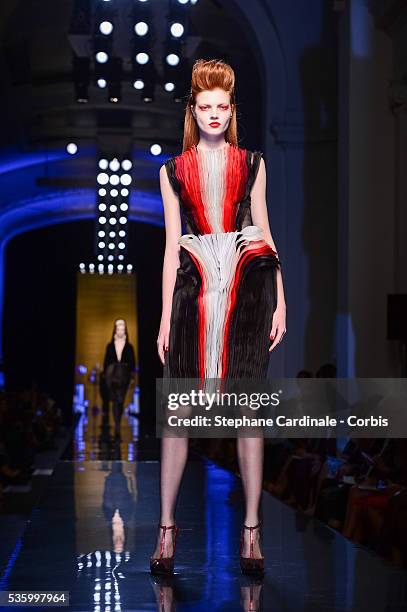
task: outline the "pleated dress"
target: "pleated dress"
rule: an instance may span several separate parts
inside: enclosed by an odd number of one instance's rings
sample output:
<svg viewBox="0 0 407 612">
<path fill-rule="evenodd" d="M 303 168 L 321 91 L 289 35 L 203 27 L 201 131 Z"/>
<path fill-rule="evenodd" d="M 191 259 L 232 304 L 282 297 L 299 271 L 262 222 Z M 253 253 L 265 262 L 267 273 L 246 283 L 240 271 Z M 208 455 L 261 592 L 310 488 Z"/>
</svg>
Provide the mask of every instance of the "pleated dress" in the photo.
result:
<svg viewBox="0 0 407 612">
<path fill-rule="evenodd" d="M 182 228 L 179 256 L 180 260 L 173 293 L 168 350 L 165 354 L 163 373 L 164 378 L 256 378 L 265 376 L 268 368 L 271 326 L 273 314 L 277 304 L 276 273 L 280 264 L 277 254 L 263 238 L 263 230 L 251 222 L 251 190 L 257 174 L 262 152 L 252 151 L 228 143 L 220 149 L 206 150 L 193 146 L 164 163 L 170 183 L 179 199 Z"/>
</svg>

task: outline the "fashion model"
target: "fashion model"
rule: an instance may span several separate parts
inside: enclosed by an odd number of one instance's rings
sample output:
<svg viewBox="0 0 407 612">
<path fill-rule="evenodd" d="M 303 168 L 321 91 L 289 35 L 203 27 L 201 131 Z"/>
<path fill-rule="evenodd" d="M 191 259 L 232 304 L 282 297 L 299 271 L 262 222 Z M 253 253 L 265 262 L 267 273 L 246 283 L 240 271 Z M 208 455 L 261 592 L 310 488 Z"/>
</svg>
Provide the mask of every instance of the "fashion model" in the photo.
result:
<svg viewBox="0 0 407 612">
<path fill-rule="evenodd" d="M 160 184 L 165 216 L 166 243 L 163 267 L 163 309 L 157 345 L 164 377 L 219 378 L 266 377 L 270 353 L 286 333 L 286 310 L 280 263 L 270 230 L 266 202 L 266 171 L 261 152 L 247 150 L 238 146 L 237 133 L 234 70 L 227 64 L 218 60 L 197 60 L 193 66 L 191 90 L 185 113 L 183 152 L 165 162 L 160 171 Z M 176 500 L 188 453 L 188 438 L 163 436 L 161 443 L 160 497 L 161 507 L 156 549 L 150 559 L 151 573 L 169 573 L 173 571 L 176 540 L 179 529 L 175 521 Z M 262 488 L 264 444 L 263 437 L 237 437 L 238 458 L 245 496 L 245 520 L 241 531 L 240 564 L 243 573 L 263 573 L 264 558 L 261 552 L 259 530 L 259 505 Z"/>
<path fill-rule="evenodd" d="M 130 382 L 135 377 L 135 355 L 133 346 L 129 341 L 126 321 L 123 319 L 117 319 L 114 323 L 112 337 L 111 341 L 106 346 L 103 369 L 104 385 L 108 391 L 107 395 L 109 400 L 112 401 L 112 408 L 115 426 L 115 436 L 119 438 L 120 432 L 120 423 L 124 408 L 124 403 Z"/>
</svg>

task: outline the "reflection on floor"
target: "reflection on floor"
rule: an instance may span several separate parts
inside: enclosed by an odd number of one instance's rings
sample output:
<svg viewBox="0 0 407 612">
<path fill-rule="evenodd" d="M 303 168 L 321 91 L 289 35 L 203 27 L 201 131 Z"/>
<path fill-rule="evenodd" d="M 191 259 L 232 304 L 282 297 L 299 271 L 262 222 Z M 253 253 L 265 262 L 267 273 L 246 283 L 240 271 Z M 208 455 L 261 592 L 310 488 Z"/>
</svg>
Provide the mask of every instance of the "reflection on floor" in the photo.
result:
<svg viewBox="0 0 407 612">
<path fill-rule="evenodd" d="M 141 438 L 139 434 L 139 414 L 129 414 L 129 409 L 125 409 L 121 421 L 120 436 L 115 436 L 115 428 L 111 409 L 106 415 L 99 406 L 88 409 L 88 414 L 83 414 L 79 417 L 75 432 L 73 443 L 64 454 L 64 458 L 84 461 L 91 460 L 123 460 L 132 461 L 136 459 L 158 459 L 160 445 L 154 431 L 149 435 L 145 435 Z"/>
<path fill-rule="evenodd" d="M 35 510 L 9 568 L 9 578 L 1 584 L 3 590 L 64 590 L 70 593 L 69 610 L 98 612 L 159 610 L 164 611 L 242 610 L 383 611 L 406 602 L 406 575 L 363 549 L 356 547 L 317 521 L 299 515 L 265 493 L 262 500 L 263 548 L 266 559 L 266 574 L 261 582 L 250 582 L 240 575 L 238 564 L 238 537 L 242 518 L 243 498 L 239 479 L 207 461 L 192 461 L 187 465 L 177 510 L 177 521 L 181 529 L 176 552 L 176 572 L 172 580 L 156 581 L 149 575 L 148 558 L 152 552 L 159 510 L 157 493 L 158 489 L 159 463 L 155 461 L 134 462 L 120 461 L 60 461 L 40 506 Z"/>
<path fill-rule="evenodd" d="M 139 460 L 133 417 L 123 416 L 121 440 L 114 440 L 99 415 L 93 415 L 92 420 L 79 422 L 72 448 L 72 458 L 59 460 L 48 486 L 8 561 L 7 568 L 0 581 L 0 590 L 37 590 L 69 591 L 69 611 L 107 612 L 156 610 L 160 612 L 266 610 L 277 612 L 378 611 L 406 609 L 407 573 L 392 566 L 362 547 L 356 546 L 318 521 L 298 513 L 263 491 L 261 506 L 262 540 L 266 571 L 263 580 L 249 580 L 239 573 L 239 539 L 243 513 L 243 495 L 240 478 L 211 462 L 191 454 L 182 483 L 176 516 L 180 531 L 177 544 L 174 578 L 158 580 L 149 574 L 149 558 L 155 544 L 159 514 L 159 460 Z M 24 606 L 25 610 L 61 610 L 56 606 L 43 608 Z M 114 453 L 121 454 L 122 459 L 112 459 Z"/>
</svg>

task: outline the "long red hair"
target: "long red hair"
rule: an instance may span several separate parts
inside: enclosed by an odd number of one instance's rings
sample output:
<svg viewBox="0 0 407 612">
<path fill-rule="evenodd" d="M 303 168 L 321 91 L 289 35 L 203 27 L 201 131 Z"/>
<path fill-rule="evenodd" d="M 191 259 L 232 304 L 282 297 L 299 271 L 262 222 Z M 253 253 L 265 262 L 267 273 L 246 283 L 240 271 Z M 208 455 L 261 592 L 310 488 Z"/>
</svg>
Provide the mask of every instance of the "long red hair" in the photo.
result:
<svg viewBox="0 0 407 612">
<path fill-rule="evenodd" d="M 199 129 L 191 109 L 196 103 L 196 98 L 197 94 L 203 91 L 220 88 L 226 91 L 230 96 L 230 102 L 233 107 L 232 115 L 225 136 L 225 141 L 235 145 L 238 145 L 235 94 L 235 75 L 231 66 L 221 60 L 214 59 L 210 60 L 199 59 L 194 62 L 192 70 L 191 91 L 187 101 L 184 124 L 183 151 L 199 143 Z"/>
</svg>

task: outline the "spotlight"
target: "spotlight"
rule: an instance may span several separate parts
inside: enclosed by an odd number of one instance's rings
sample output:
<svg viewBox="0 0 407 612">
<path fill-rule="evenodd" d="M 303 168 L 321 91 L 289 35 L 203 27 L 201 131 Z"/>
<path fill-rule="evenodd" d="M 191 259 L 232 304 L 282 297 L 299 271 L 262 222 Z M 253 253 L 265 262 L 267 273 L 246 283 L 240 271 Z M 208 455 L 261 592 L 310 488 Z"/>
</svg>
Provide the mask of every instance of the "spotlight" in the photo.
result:
<svg viewBox="0 0 407 612">
<path fill-rule="evenodd" d="M 107 81 L 105 79 L 101 78 L 99 80 L 98 78 L 97 84 L 99 88 L 106 88 L 107 84 Z"/>
<path fill-rule="evenodd" d="M 175 84 L 172 82 L 166 82 L 164 86 L 165 91 L 170 92 L 174 91 L 175 87 Z"/>
<path fill-rule="evenodd" d="M 103 261 L 103 255 L 101 254 L 98 255 L 98 260 L 101 261 Z"/>
<path fill-rule="evenodd" d="M 102 216 L 100 217 L 99 218 L 99 223 L 101 224 L 105 224 L 106 222 L 106 217 Z"/>
<path fill-rule="evenodd" d="M 149 28 L 148 24 L 142 21 L 137 23 L 136 23 L 134 27 L 135 33 L 139 36 L 145 36 L 147 33 L 149 29 Z"/>
<path fill-rule="evenodd" d="M 120 178 L 121 185 L 128 186 L 131 184 L 132 180 L 130 175 L 128 174 L 123 174 Z"/>
<path fill-rule="evenodd" d="M 80 263 L 79 266 L 80 269 L 84 269 L 85 268 L 85 264 L 84 263 Z"/>
<path fill-rule="evenodd" d="M 123 254 L 119 254 L 118 257 L 119 260 L 123 260 L 124 259 L 124 255 Z"/>
<path fill-rule="evenodd" d="M 118 175 L 114 174 L 112 175 L 111 175 L 109 180 L 111 185 L 118 185 L 120 181 L 120 179 Z"/>
<path fill-rule="evenodd" d="M 103 273 L 104 271 L 104 266 L 103 264 L 99 264 L 98 267 L 98 269 L 99 273 Z"/>
<path fill-rule="evenodd" d="M 118 264 L 117 267 L 118 271 L 122 271 L 124 267 L 123 264 Z"/>
<path fill-rule="evenodd" d="M 162 147 L 158 144 L 153 144 L 152 146 L 151 144 L 150 150 L 151 154 L 155 156 L 159 155 L 162 151 Z"/>
<path fill-rule="evenodd" d="M 109 58 L 107 53 L 103 51 L 100 51 L 96 53 L 96 61 L 99 63 L 103 64 L 107 62 Z"/>
<path fill-rule="evenodd" d="M 120 208 L 123 212 L 124 211 L 128 210 L 128 204 L 126 203 L 122 203 L 120 204 Z"/>
<path fill-rule="evenodd" d="M 115 225 L 117 222 L 117 220 L 113 217 L 109 219 L 109 223 L 112 225 Z"/>
<path fill-rule="evenodd" d="M 105 242 L 101 241 L 98 243 L 98 247 L 101 249 L 103 249 L 105 246 Z"/>
<path fill-rule="evenodd" d="M 113 261 L 114 257 L 113 255 L 108 255 L 108 261 Z"/>
<path fill-rule="evenodd" d="M 112 238 L 114 238 L 116 236 L 116 232 L 112 231 L 109 232 L 109 237 Z"/>
<path fill-rule="evenodd" d="M 171 25 L 170 30 L 172 36 L 176 38 L 177 38 L 181 37 L 184 33 L 185 29 L 183 25 L 178 22 L 176 22 Z"/>
<path fill-rule="evenodd" d="M 120 168 L 120 164 L 117 158 L 114 158 L 109 164 L 110 169 L 114 172 L 117 172 Z"/>
<path fill-rule="evenodd" d="M 127 266 L 127 270 L 131 271 L 133 267 L 132 264 L 128 264 Z"/>
<path fill-rule="evenodd" d="M 100 203 L 98 207 L 101 212 L 102 210 L 102 212 L 106 210 L 107 207 L 105 203 Z"/>
<path fill-rule="evenodd" d="M 100 191 L 98 192 L 101 197 L 105 197 L 107 192 L 106 193 L 106 189 L 102 188 L 98 190 Z"/>
<path fill-rule="evenodd" d="M 108 160 L 106 159 L 100 159 L 98 164 L 100 169 L 105 170 L 107 170 L 108 166 Z"/>
<path fill-rule="evenodd" d="M 113 250 L 115 246 L 114 243 L 109 243 L 108 246 L 109 249 L 112 250 Z"/>
<path fill-rule="evenodd" d="M 143 65 L 147 64 L 149 60 L 149 56 L 148 53 L 144 52 L 138 52 L 136 56 L 136 62 L 139 64 Z"/>
<path fill-rule="evenodd" d="M 118 248 L 122 250 L 125 249 L 125 244 L 124 242 L 120 242 L 118 245 Z"/>
<path fill-rule="evenodd" d="M 124 188 L 120 190 L 122 191 L 120 192 L 123 197 L 126 197 L 130 194 L 129 193 L 128 189 Z"/>
<path fill-rule="evenodd" d="M 110 211 L 113 213 L 117 211 L 117 206 L 113 204 L 113 205 L 110 206 Z"/>
<path fill-rule="evenodd" d="M 105 237 L 105 231 L 101 230 L 98 233 L 98 237 L 102 237 L 101 238 Z"/>
<path fill-rule="evenodd" d="M 104 35 L 109 35 L 112 33 L 113 29 L 113 25 L 111 22 L 107 21 L 103 21 L 100 25 L 99 28 L 100 32 Z"/>
<path fill-rule="evenodd" d="M 116 197 L 118 196 L 118 191 L 116 189 L 112 189 L 110 193 L 111 197 L 115 198 Z"/>
<path fill-rule="evenodd" d="M 126 159 L 124 161 L 123 159 L 121 166 L 124 171 L 128 172 L 132 167 L 132 163 L 130 160 Z"/>
<path fill-rule="evenodd" d="M 137 89 L 139 90 L 144 88 L 144 81 L 140 79 L 136 79 L 138 80 L 135 80 L 133 85 L 135 89 Z"/>
<path fill-rule="evenodd" d="M 71 155 L 75 155 L 77 152 L 78 148 L 76 144 L 74 143 L 69 143 L 66 147 L 67 152 Z"/>
<path fill-rule="evenodd" d="M 119 218 L 119 223 L 124 225 L 125 224 L 127 223 L 127 218 L 123 216 Z"/>
<path fill-rule="evenodd" d="M 178 3 L 183 5 L 187 4 L 189 0 L 178 0 Z"/>
<path fill-rule="evenodd" d="M 166 61 L 170 66 L 174 66 L 178 65 L 180 61 L 180 57 L 175 53 L 169 53 L 166 57 Z"/>
<path fill-rule="evenodd" d="M 118 234 L 119 234 L 119 237 L 123 237 L 127 234 L 126 233 L 124 230 L 120 230 Z"/>
<path fill-rule="evenodd" d="M 97 177 L 97 182 L 101 185 L 105 185 L 109 182 L 109 178 L 107 174 L 103 172 L 101 173 L 99 173 Z"/>
</svg>

